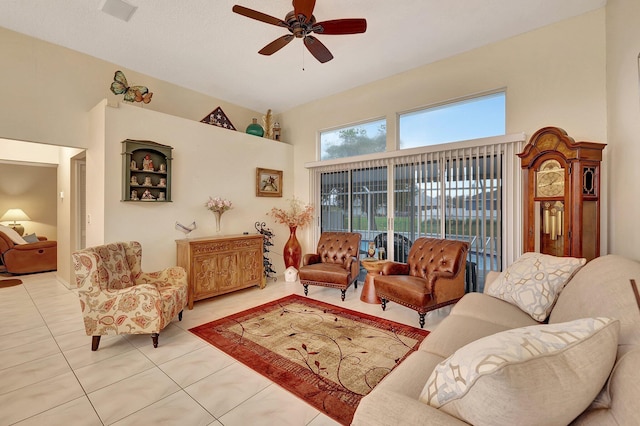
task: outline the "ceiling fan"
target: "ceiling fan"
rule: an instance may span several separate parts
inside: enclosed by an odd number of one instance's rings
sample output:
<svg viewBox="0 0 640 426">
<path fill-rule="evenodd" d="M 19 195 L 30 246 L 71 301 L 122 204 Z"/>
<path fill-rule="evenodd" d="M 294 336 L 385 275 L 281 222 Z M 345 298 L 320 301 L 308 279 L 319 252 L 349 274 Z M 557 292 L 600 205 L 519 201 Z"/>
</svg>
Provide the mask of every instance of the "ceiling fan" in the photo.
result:
<svg viewBox="0 0 640 426">
<path fill-rule="evenodd" d="M 313 12 L 316 0 L 293 0 L 293 11 L 288 12 L 284 20 L 235 4 L 232 9 L 235 13 L 263 22 L 288 29 L 290 33 L 278 38 L 261 49 L 258 53 L 265 55 L 271 55 L 284 47 L 295 38 L 302 38 L 305 45 L 309 51 L 319 62 L 324 63 L 334 58 L 331 52 L 315 37 L 310 33 L 333 35 L 358 34 L 366 31 L 367 24 L 365 19 L 339 19 L 317 22 Z"/>
</svg>

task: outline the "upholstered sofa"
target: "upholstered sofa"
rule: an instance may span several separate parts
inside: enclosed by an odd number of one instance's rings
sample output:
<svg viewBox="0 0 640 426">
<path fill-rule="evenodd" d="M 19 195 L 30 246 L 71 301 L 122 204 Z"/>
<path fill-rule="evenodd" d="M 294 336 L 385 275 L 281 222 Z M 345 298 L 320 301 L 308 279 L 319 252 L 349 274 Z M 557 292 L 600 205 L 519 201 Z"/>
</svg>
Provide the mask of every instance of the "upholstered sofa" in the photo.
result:
<svg viewBox="0 0 640 426">
<path fill-rule="evenodd" d="M 2 226 L 0 229 L 0 257 L 7 271 L 12 274 L 23 274 L 52 271 L 57 269 L 57 242 L 48 240 L 41 236 L 37 237 L 38 241 L 29 243 L 10 228 Z"/>
<path fill-rule="evenodd" d="M 491 273 L 487 276 L 484 293 L 467 293 L 452 309 L 450 313 L 423 342 L 418 350 L 411 354 L 365 397 L 360 401 L 352 425 L 445 425 L 486 424 L 549 425 L 562 424 L 585 425 L 640 425 L 640 373 L 640 263 L 615 255 L 608 255 L 591 261 L 573 273 L 568 272 L 566 285 L 558 290 L 560 295 L 542 294 L 550 302 L 548 309 L 532 314 L 530 293 L 519 300 L 504 297 L 514 283 L 526 281 L 526 277 L 515 272 Z M 549 349 L 536 342 L 535 332 L 553 336 L 558 347 Z M 523 343 L 514 351 L 508 350 L 503 341 L 517 336 Z M 577 325 L 593 327 L 585 335 L 573 331 Z M 553 278 L 554 272 L 542 271 L 536 277 Z M 446 370 L 456 376 L 447 383 Z M 438 398 L 447 402 L 439 405 Z"/>
</svg>

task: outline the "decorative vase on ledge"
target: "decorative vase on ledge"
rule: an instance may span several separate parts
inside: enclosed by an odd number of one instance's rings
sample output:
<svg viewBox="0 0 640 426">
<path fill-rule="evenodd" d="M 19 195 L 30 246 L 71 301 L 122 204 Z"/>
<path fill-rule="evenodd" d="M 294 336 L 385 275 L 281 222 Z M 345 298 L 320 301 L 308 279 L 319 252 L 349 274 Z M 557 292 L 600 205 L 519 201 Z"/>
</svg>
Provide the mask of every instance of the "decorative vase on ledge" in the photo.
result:
<svg viewBox="0 0 640 426">
<path fill-rule="evenodd" d="M 262 137 L 264 136 L 264 129 L 257 123 L 257 119 L 253 118 L 251 123 L 247 128 L 245 133 L 253 135 L 257 136 Z"/>
<path fill-rule="evenodd" d="M 300 263 L 302 255 L 302 251 L 300 243 L 297 239 L 296 234 L 297 226 L 289 226 L 290 232 L 290 236 L 284 246 L 283 252 L 284 262 L 286 268 L 292 266 L 298 270 L 300 266 Z"/>
</svg>

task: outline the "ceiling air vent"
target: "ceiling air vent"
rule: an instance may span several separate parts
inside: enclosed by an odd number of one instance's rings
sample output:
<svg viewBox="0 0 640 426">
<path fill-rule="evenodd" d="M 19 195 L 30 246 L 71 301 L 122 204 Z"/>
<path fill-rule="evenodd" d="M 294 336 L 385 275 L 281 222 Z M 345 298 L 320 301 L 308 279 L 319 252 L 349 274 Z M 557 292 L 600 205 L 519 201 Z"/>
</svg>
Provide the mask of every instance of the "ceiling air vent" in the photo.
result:
<svg viewBox="0 0 640 426">
<path fill-rule="evenodd" d="M 126 22 L 132 17 L 137 8 L 136 6 L 133 6 L 121 0 L 103 0 L 99 9 L 108 14 Z"/>
</svg>

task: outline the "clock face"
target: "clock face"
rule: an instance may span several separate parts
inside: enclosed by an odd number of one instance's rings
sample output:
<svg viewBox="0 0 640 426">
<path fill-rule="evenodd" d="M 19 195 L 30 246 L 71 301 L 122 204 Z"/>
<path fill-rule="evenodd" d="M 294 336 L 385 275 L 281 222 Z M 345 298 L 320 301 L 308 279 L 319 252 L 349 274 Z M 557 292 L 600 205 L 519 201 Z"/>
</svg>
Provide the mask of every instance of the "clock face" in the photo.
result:
<svg viewBox="0 0 640 426">
<path fill-rule="evenodd" d="M 559 161 L 554 160 L 547 160 L 542 164 L 540 168 L 536 173 L 536 197 L 559 197 L 564 196 L 564 190 L 565 176 L 564 169 L 560 167 Z"/>
</svg>

